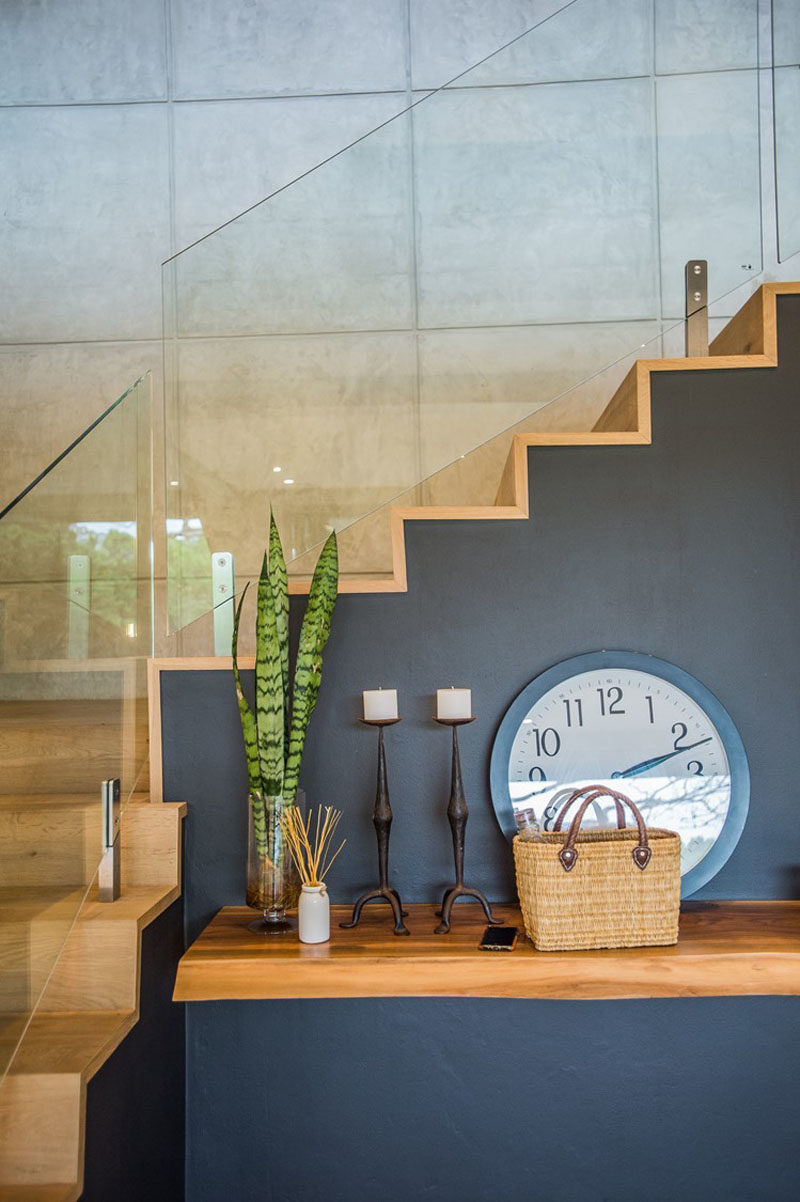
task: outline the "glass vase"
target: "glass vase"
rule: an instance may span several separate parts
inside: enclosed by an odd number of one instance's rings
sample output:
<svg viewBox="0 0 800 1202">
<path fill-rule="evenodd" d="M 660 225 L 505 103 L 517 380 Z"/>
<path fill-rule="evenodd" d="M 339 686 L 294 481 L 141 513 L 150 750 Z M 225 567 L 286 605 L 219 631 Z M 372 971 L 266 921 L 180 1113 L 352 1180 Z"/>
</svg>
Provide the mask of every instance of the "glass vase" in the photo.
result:
<svg viewBox="0 0 800 1202">
<path fill-rule="evenodd" d="M 280 816 L 296 804 L 303 809 L 304 795 L 299 790 L 295 802 L 288 801 L 283 797 L 252 793 L 248 796 L 248 854 L 246 899 L 247 905 L 261 912 L 262 917 L 248 924 L 248 929 L 261 934 L 283 934 L 297 929 L 297 921 L 286 913 L 297 906 L 300 890 L 300 877 L 291 855 L 288 843 L 281 828 Z"/>
</svg>

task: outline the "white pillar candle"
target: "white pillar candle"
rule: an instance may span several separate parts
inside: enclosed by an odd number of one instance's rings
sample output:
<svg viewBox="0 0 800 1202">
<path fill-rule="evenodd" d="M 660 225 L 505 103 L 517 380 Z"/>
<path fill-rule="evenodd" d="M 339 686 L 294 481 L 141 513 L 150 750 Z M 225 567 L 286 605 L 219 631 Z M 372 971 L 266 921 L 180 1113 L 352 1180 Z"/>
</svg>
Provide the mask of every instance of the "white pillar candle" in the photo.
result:
<svg viewBox="0 0 800 1202">
<path fill-rule="evenodd" d="M 398 718 L 397 689 L 380 689 L 363 691 L 363 718 L 368 721 L 390 720 Z"/>
<path fill-rule="evenodd" d="M 437 719 L 460 719 L 472 717 L 471 702 L 471 689 L 464 689 L 451 688 L 437 690 Z"/>
</svg>

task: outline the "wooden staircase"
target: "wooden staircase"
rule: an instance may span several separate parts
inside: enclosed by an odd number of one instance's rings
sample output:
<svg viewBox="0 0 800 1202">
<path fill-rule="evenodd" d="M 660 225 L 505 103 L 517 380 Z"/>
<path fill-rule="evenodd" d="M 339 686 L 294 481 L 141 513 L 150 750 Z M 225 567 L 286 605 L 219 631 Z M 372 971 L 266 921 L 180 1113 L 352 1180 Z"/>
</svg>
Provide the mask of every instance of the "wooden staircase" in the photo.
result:
<svg viewBox="0 0 800 1202">
<path fill-rule="evenodd" d="M 543 446 L 649 444 L 651 440 L 650 382 L 654 373 L 777 367 L 776 297 L 800 293 L 800 283 L 775 282 L 763 284 L 711 344 L 709 355 L 701 358 L 643 359 L 636 361 L 608 402 L 594 380 L 590 387 L 578 389 L 488 442 L 343 531 L 339 537 L 342 592 L 402 592 L 408 589 L 405 540 L 406 522 L 433 520 L 504 520 L 528 518 L 528 446 Z M 290 591 L 307 593 L 318 547 L 290 564 Z"/>
<path fill-rule="evenodd" d="M 14 1046 L 24 1029 L 23 1040 L 0 1087 L 0 1202 L 73 1202 L 83 1189 L 84 1126 L 87 1082 L 139 1020 L 139 973 L 142 932 L 181 892 L 181 828 L 186 806 L 179 804 L 155 804 L 136 796 L 123 810 L 121 831 L 122 897 L 112 904 L 96 901 L 96 887 L 75 886 L 75 866 L 71 859 L 62 866 L 63 885 L 49 883 L 47 891 L 34 878 L 40 870 L 33 850 L 51 844 L 74 848 L 86 840 L 90 857 L 99 849 L 98 799 L 79 795 L 34 798 L 0 797 L 0 844 L 7 850 L 2 889 L 3 921 L 0 925 L 0 955 L 4 984 L 1 1039 Z M 26 1011 L 43 989 L 40 1003 L 25 1031 Z M 56 960 L 53 944 L 64 945 Z"/>
</svg>

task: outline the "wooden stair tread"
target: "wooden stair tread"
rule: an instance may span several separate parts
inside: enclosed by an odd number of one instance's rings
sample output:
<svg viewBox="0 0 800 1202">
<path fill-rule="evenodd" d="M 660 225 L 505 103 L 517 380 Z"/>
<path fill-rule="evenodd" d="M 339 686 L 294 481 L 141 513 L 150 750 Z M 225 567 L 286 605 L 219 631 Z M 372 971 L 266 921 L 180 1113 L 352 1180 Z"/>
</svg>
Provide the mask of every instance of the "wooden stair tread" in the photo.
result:
<svg viewBox="0 0 800 1202">
<path fill-rule="evenodd" d="M 54 888 L 85 889 L 95 877 L 102 855 L 102 808 L 99 795 L 65 794 L 50 798 L 40 795 L 14 795 L 0 798 L 0 878 L 5 888 L 41 890 L 44 897 Z M 137 827 L 150 804 L 141 792 L 122 805 L 122 881 L 124 887 L 131 879 L 152 883 L 174 879 L 171 832 L 174 815 L 162 814 L 160 848 L 153 848 L 155 855 L 146 866 L 136 854 Z"/>
<path fill-rule="evenodd" d="M 75 914 L 86 894 L 86 887 L 70 885 L 47 888 L 36 886 L 0 886 L 0 927 L 9 922 L 30 921 L 38 919 L 61 920 Z"/>
<path fill-rule="evenodd" d="M 101 805 L 100 789 L 94 793 L 81 792 L 67 793 L 0 793 L 0 810 L 18 810 L 22 811 L 55 808 L 78 808 L 96 806 L 99 814 Z M 149 794 L 140 792 L 132 794 L 125 804 L 138 804 L 149 801 Z"/>
<path fill-rule="evenodd" d="M 62 796 L 49 800 L 36 794 L 19 799 L 17 794 L 0 797 L 0 879 L 9 887 L 15 887 L 48 890 L 55 886 L 81 889 L 88 885 L 97 870 L 101 855 L 102 823 L 100 793 L 90 797 L 84 795 Z"/>
<path fill-rule="evenodd" d="M 96 794 L 80 793 L 67 793 L 59 794 L 37 793 L 0 793 L 0 814 L 4 811 L 15 811 L 23 813 L 31 811 L 35 812 L 46 809 L 82 809 L 96 806 L 99 812 L 101 803 L 99 790 Z"/>
<path fill-rule="evenodd" d="M 152 804 L 141 793 L 123 809 L 122 833 L 123 857 L 127 859 L 129 880 L 123 867 L 123 895 L 114 903 L 99 903 L 96 889 L 17 887 L 0 888 L 0 940 L 6 927 L 8 959 L 14 951 L 15 928 L 34 930 L 43 923 L 49 944 L 51 921 L 58 937 L 36 1010 L 27 1027 L 28 1012 L 15 1009 L 0 1013 L 0 1053 L 4 1064 L 17 1049 L 8 1072 L 0 1082 L 0 1202 L 74 1202 L 81 1194 L 86 1083 L 138 1020 L 141 931 L 180 895 L 183 804 Z M 45 1144 L 30 1140 L 31 1130 L 47 1131 Z"/>
<path fill-rule="evenodd" d="M 36 887 L 18 887 L 0 888 L 0 928 L 11 921 L 62 920 L 79 914 L 79 921 L 116 921 L 125 920 L 148 921 L 165 907 L 165 898 L 173 893 L 176 886 L 166 884 L 125 886 L 119 899 L 113 902 L 100 902 L 97 897 L 97 885 L 92 885 L 89 889 L 73 888 L 55 889 L 44 891 Z"/>
<path fill-rule="evenodd" d="M 61 1073 L 76 1073 L 82 1076 L 91 1076 L 94 1071 L 118 1045 L 137 1020 L 135 1011 L 99 1011 L 73 1012 L 36 1013 L 31 1020 L 21 1047 L 9 1070 L 10 1074 Z"/>
<path fill-rule="evenodd" d="M 60 697 L 33 699 L 8 699 L 0 696 L 0 714 L 4 728 L 31 727 L 38 729 L 43 722 L 49 725 L 51 721 L 60 727 L 85 726 L 88 720 L 94 725 L 104 726 L 102 719 L 109 720 L 109 709 L 119 710 L 122 704 L 121 697 L 102 698 Z M 113 725 L 119 725 L 116 717 Z"/>
<path fill-rule="evenodd" d="M 146 925 L 165 909 L 180 892 L 179 885 L 163 885 L 125 886 L 120 898 L 113 902 L 101 902 L 97 900 L 97 887 L 93 886 L 80 914 L 80 921 L 99 921 L 104 922 L 135 921 L 140 925 Z"/>
<path fill-rule="evenodd" d="M 7 1066 L 16 1047 L 25 1030 L 28 1019 L 28 1012 L 0 1012 L 0 1071 Z"/>
<path fill-rule="evenodd" d="M 78 1184 L 63 1183 L 63 1184 L 27 1185 L 0 1186 L 0 1202 L 71 1202 L 78 1197 Z"/>
</svg>

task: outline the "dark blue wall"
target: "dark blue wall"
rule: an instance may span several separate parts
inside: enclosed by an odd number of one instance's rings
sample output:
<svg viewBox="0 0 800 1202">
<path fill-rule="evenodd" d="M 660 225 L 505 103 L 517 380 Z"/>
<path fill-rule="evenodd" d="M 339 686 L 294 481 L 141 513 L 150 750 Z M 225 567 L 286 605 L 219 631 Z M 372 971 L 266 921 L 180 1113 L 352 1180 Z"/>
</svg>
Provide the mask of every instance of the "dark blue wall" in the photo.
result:
<svg viewBox="0 0 800 1202">
<path fill-rule="evenodd" d="M 334 1002 L 207 1003 L 189 1006 L 187 1199 L 196 1202 L 471 1202 L 797 1202 L 798 1073 L 797 999 L 695 999 L 586 1003 L 432 999 L 391 1001 L 366 999 Z"/>
<path fill-rule="evenodd" d="M 335 900 L 347 901 L 374 877 L 374 739 L 356 722 L 363 687 L 398 686 L 404 722 L 389 733 L 393 880 L 408 901 L 434 899 L 450 877 L 450 834 L 444 818 L 450 768 L 447 735 L 430 721 L 433 690 L 448 684 L 471 685 L 477 722 L 463 734 L 462 757 L 469 800 L 468 876 L 495 898 L 513 897 L 513 863 L 490 810 L 487 777 L 491 742 L 504 709 L 527 681 L 561 658 L 601 648 L 637 649 L 673 661 L 699 677 L 725 704 L 744 738 L 752 773 L 751 812 L 742 840 L 724 869 L 698 897 L 777 897 L 795 895 L 800 863 L 800 825 L 796 816 L 800 698 L 798 496 L 800 297 L 780 300 L 781 365 L 777 370 L 661 375 L 654 380 L 654 446 L 538 449 L 531 453 L 532 521 L 410 524 L 408 595 L 340 597 L 303 768 L 309 798 L 342 806 L 349 843 L 331 883 Z M 294 1202 L 401 1202 L 421 1194 L 437 1202 L 494 1197 L 573 1202 L 601 1199 L 796 1199 L 788 1166 L 798 1113 L 791 999 L 614 1003 L 427 1001 L 228 1004 L 191 1006 L 188 1021 L 188 1202 L 214 1202 L 231 1188 L 236 1198 Z M 192 938 L 220 905 L 242 901 L 246 784 L 232 683 L 224 673 L 166 673 L 163 682 L 166 797 L 189 801 L 186 929 Z"/>
</svg>

